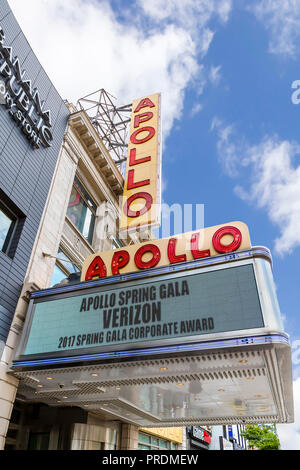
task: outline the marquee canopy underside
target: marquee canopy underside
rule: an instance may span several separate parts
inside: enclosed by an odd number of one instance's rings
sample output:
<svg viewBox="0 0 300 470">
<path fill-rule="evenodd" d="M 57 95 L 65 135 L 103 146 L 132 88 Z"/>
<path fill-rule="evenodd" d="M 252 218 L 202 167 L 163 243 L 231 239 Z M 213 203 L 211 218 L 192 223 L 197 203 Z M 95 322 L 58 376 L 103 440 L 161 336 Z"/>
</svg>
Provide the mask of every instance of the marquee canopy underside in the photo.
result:
<svg viewBox="0 0 300 470">
<path fill-rule="evenodd" d="M 189 425 L 197 424 L 202 425 L 287 422 L 292 420 L 293 408 L 290 388 L 284 386 L 290 382 L 290 346 L 284 342 L 284 336 L 261 337 L 256 344 L 253 338 L 248 340 L 249 345 L 243 345 L 225 348 L 214 348 L 185 353 L 149 357 L 143 360 L 134 359 L 130 361 L 104 363 L 93 363 L 60 367 L 14 371 L 14 375 L 21 380 L 18 393 L 18 397 L 29 403 L 44 403 L 50 406 L 61 407 L 80 407 L 107 420 L 120 420 L 140 426 L 155 427 Z"/>
</svg>

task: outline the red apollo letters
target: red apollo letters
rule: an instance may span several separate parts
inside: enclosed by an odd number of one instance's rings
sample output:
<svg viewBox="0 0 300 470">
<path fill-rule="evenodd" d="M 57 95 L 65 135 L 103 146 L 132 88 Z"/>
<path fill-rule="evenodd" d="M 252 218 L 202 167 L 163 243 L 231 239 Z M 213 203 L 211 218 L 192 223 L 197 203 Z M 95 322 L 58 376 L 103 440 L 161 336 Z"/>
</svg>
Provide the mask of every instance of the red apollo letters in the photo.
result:
<svg viewBox="0 0 300 470">
<path fill-rule="evenodd" d="M 156 133 L 156 129 L 151 126 L 143 125 L 153 117 L 153 111 L 144 111 L 138 114 L 137 113 L 145 108 L 155 108 L 155 104 L 148 97 L 141 100 L 133 111 L 133 126 L 135 130 L 130 134 L 130 143 L 136 146 L 129 149 L 129 157 L 128 161 L 129 167 L 133 167 L 151 161 L 151 155 L 146 155 L 142 157 L 136 158 L 137 146 L 147 142 L 154 137 Z M 135 218 L 140 216 L 150 210 L 153 202 L 153 197 L 149 192 L 144 191 L 142 192 L 136 192 L 126 199 L 123 210 L 126 217 Z M 127 190 L 130 190 L 150 185 L 150 180 L 149 178 L 135 182 L 135 168 L 128 169 L 127 180 L 125 183 Z M 141 210 L 132 210 L 130 206 L 137 199 L 144 199 L 145 203 Z"/>
<path fill-rule="evenodd" d="M 242 240 L 242 233 L 236 226 L 223 226 L 214 232 L 211 240 L 214 250 L 218 253 L 228 253 L 236 250 L 241 246 Z M 150 243 L 146 243 L 136 249 L 134 256 L 134 262 L 136 267 L 140 270 L 156 267 L 161 259 L 161 251 L 160 244 L 161 240 L 154 240 Z M 111 268 L 112 275 L 116 275 L 120 274 L 120 269 L 126 267 L 130 260 L 130 252 L 125 248 L 112 251 Z M 107 276 L 107 268 L 101 256 L 96 255 L 91 262 L 87 269 L 85 276 L 85 281 Z M 177 253 L 175 248 L 179 239 L 175 236 L 168 239 L 167 248 L 167 253 L 168 263 L 171 264 L 187 261 L 187 253 Z M 210 249 L 199 250 L 199 242 L 200 232 L 191 234 L 190 243 L 190 251 L 193 259 L 198 259 L 211 256 Z M 222 238 L 226 235 L 232 235 L 232 241 L 228 244 L 222 244 Z M 147 253 L 147 261 L 143 256 Z"/>
</svg>

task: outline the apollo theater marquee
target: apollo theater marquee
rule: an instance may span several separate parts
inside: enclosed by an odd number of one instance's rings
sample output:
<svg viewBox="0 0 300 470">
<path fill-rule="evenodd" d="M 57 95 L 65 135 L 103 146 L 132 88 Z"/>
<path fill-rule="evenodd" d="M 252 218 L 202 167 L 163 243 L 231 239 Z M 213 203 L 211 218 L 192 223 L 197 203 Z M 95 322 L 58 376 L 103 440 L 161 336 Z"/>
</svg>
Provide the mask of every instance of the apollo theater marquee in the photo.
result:
<svg viewBox="0 0 300 470">
<path fill-rule="evenodd" d="M 252 423 L 293 422 L 291 355 L 288 336 L 283 329 L 273 278 L 271 254 L 266 247 L 251 245 L 248 229 L 244 223 L 234 221 L 215 226 L 91 255 L 82 266 L 81 283 L 33 292 L 21 341 L 11 369 L 26 386 L 23 393 L 27 400 L 46 403 L 56 407 L 75 406 L 143 427 Z M 157 211 L 146 220 L 145 215 L 159 199 L 160 160 L 159 155 L 159 96 L 153 95 L 134 102 L 121 222 L 123 230 L 157 223 Z M 47 382 L 47 387 L 37 388 L 41 381 Z"/>
</svg>

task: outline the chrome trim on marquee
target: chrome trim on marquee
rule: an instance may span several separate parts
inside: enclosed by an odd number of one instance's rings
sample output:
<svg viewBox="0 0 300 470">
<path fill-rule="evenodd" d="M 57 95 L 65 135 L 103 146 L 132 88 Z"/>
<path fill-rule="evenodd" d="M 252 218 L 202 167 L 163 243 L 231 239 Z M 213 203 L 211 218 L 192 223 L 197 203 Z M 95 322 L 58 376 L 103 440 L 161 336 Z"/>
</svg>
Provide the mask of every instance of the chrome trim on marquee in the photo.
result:
<svg viewBox="0 0 300 470">
<path fill-rule="evenodd" d="M 33 299 L 47 295 L 52 295 L 57 293 L 70 292 L 81 289 L 85 289 L 119 282 L 151 277 L 158 275 L 174 273 L 184 271 L 191 269 L 226 263 L 233 261 L 242 260 L 257 257 L 263 257 L 272 263 L 272 257 L 269 249 L 265 247 L 259 246 L 250 249 L 207 258 L 169 265 L 157 268 L 148 269 L 143 271 L 106 277 L 90 281 L 86 281 L 75 284 L 58 287 L 55 287 L 32 292 L 29 298 Z"/>
<path fill-rule="evenodd" d="M 39 366 L 69 363 L 95 360 L 128 358 L 139 356 L 146 356 L 167 353 L 179 353 L 197 351 L 219 348 L 226 348 L 249 345 L 262 345 L 278 343 L 289 345 L 288 335 L 283 333 L 279 334 L 274 334 L 255 336 L 248 336 L 236 338 L 231 338 L 224 340 L 219 340 L 185 344 L 174 345 L 162 347 L 152 347 L 148 348 L 119 351 L 73 356 L 23 361 L 14 361 L 11 366 L 14 369 L 20 367 Z"/>
</svg>

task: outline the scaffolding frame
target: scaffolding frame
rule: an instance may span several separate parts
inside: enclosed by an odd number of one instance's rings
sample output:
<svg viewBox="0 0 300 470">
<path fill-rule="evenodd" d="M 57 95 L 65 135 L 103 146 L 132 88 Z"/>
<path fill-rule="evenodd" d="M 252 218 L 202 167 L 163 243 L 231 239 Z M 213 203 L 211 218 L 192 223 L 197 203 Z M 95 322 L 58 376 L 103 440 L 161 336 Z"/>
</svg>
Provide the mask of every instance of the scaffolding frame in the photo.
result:
<svg viewBox="0 0 300 470">
<path fill-rule="evenodd" d="M 118 106 L 114 103 L 115 97 L 102 88 L 81 98 L 77 101 L 77 105 L 80 109 L 85 111 L 89 117 L 92 123 L 114 161 L 121 171 L 123 169 L 127 156 L 129 125 L 131 118 L 132 104 Z"/>
</svg>

